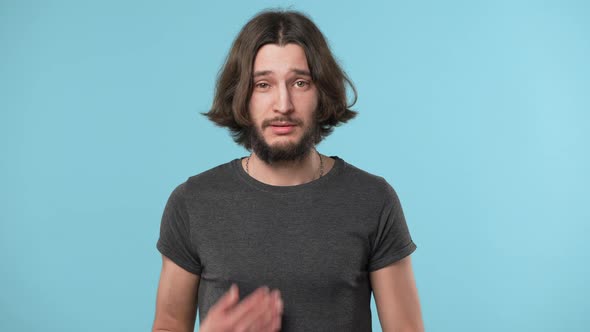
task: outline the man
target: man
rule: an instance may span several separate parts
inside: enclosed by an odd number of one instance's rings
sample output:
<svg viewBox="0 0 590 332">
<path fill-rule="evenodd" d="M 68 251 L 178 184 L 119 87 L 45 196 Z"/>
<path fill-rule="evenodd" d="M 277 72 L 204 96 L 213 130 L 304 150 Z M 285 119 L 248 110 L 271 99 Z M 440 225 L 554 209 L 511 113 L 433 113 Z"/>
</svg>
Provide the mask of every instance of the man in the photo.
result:
<svg viewBox="0 0 590 332">
<path fill-rule="evenodd" d="M 321 32 L 305 15 L 290 11 L 267 11 L 256 16 L 244 26 L 234 43 L 219 77 L 212 109 L 206 114 L 210 120 L 231 130 L 234 140 L 252 152 L 248 157 L 237 159 L 190 178 L 173 191 L 165 208 L 157 247 L 162 254 L 163 264 L 158 291 L 154 331 L 193 331 L 197 307 L 201 318 L 200 331 L 371 331 L 370 295 L 374 292 L 383 331 L 423 331 L 418 297 L 409 255 L 417 248 L 410 236 L 398 198 L 392 188 L 383 178 L 366 173 L 341 159 L 320 154 L 314 147 L 338 125 L 353 118 L 356 114 L 347 104 L 345 87 L 347 83 L 356 91 L 333 57 Z"/>
</svg>

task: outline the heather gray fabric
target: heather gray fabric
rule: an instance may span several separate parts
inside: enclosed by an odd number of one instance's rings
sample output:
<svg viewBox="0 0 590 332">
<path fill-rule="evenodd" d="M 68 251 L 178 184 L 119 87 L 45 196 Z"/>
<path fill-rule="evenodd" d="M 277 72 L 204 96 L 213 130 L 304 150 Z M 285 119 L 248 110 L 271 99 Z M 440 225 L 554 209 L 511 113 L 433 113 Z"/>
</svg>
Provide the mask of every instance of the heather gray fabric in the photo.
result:
<svg viewBox="0 0 590 332">
<path fill-rule="evenodd" d="M 198 295 L 198 307 L 201 321 L 205 318 L 210 307 L 228 290 L 232 283 L 238 283 L 241 299 L 262 285 L 280 289 L 284 303 L 282 331 L 371 331 L 370 291 L 369 272 L 382 268 L 411 254 L 416 248 L 408 230 L 399 200 L 394 190 L 384 179 L 361 170 L 336 157 L 331 157 L 337 160 L 334 166 L 324 177 L 302 185 L 282 187 L 267 185 L 252 178 L 244 171 L 237 159 L 190 178 L 173 191 L 164 210 L 157 249 L 164 255 L 186 270 L 200 276 Z"/>
</svg>

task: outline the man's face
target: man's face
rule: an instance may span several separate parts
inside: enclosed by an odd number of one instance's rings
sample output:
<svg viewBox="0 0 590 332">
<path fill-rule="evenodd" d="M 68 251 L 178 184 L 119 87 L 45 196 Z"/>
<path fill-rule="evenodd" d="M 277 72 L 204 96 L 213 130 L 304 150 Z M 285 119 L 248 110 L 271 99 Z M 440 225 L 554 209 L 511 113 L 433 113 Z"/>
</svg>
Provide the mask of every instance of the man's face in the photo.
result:
<svg viewBox="0 0 590 332">
<path fill-rule="evenodd" d="M 281 47 L 275 44 L 268 44 L 260 48 L 255 59 L 253 69 L 253 90 L 249 105 L 250 117 L 253 125 L 250 131 L 250 137 L 253 151 L 265 162 L 288 161 L 299 160 L 306 156 L 314 144 L 314 139 L 318 128 L 315 116 L 318 103 L 318 96 L 317 89 L 312 81 L 304 50 L 296 44 L 288 44 Z"/>
</svg>

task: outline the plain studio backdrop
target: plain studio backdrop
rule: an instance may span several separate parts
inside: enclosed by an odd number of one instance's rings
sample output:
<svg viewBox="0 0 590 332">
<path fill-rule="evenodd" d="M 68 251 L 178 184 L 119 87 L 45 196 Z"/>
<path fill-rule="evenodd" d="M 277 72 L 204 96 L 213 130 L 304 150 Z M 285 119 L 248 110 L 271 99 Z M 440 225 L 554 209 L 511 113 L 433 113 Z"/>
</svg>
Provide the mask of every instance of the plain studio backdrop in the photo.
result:
<svg viewBox="0 0 590 332">
<path fill-rule="evenodd" d="M 210 108 L 216 76 L 239 29 L 259 10 L 271 7 L 290 8 L 307 12 L 325 34 L 337 58 L 358 88 L 358 118 L 339 128 L 319 146 L 319 150 L 386 178 L 399 194 L 417 250 L 412 256 L 426 330 L 436 331 L 587 331 L 590 325 L 589 255 L 590 87 L 590 7 L 586 1 L 361 1 L 350 2 L 302 1 L 5 1 L 0 1 L 0 125 L 1 140 L 0 217 L 0 331 L 148 331 L 152 325 L 161 258 L 155 247 L 163 208 L 172 189 L 192 175 L 248 153 L 233 143 L 227 131 L 216 127 L 200 114 Z M 373 328 L 381 331 L 373 302 Z"/>
</svg>

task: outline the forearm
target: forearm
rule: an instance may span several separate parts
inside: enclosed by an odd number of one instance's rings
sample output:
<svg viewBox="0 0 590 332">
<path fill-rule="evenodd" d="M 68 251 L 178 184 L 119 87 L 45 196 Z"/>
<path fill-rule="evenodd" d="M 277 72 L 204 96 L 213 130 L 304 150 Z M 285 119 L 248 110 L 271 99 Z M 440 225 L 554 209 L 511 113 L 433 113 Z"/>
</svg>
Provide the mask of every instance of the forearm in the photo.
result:
<svg viewBox="0 0 590 332">
<path fill-rule="evenodd" d="M 192 332 L 194 331 L 194 327 L 190 328 L 156 328 L 152 329 L 152 332 Z"/>
<path fill-rule="evenodd" d="M 414 325 L 409 325 L 407 326 L 402 326 L 391 329 L 389 329 L 383 328 L 382 331 L 385 332 L 423 332 L 425 331 L 423 326 L 422 325 L 418 326 Z"/>
<path fill-rule="evenodd" d="M 152 332 L 193 332 L 195 325 L 195 318 L 182 320 L 171 319 L 169 318 L 167 319 L 163 317 L 157 317 L 153 325 Z"/>
</svg>

